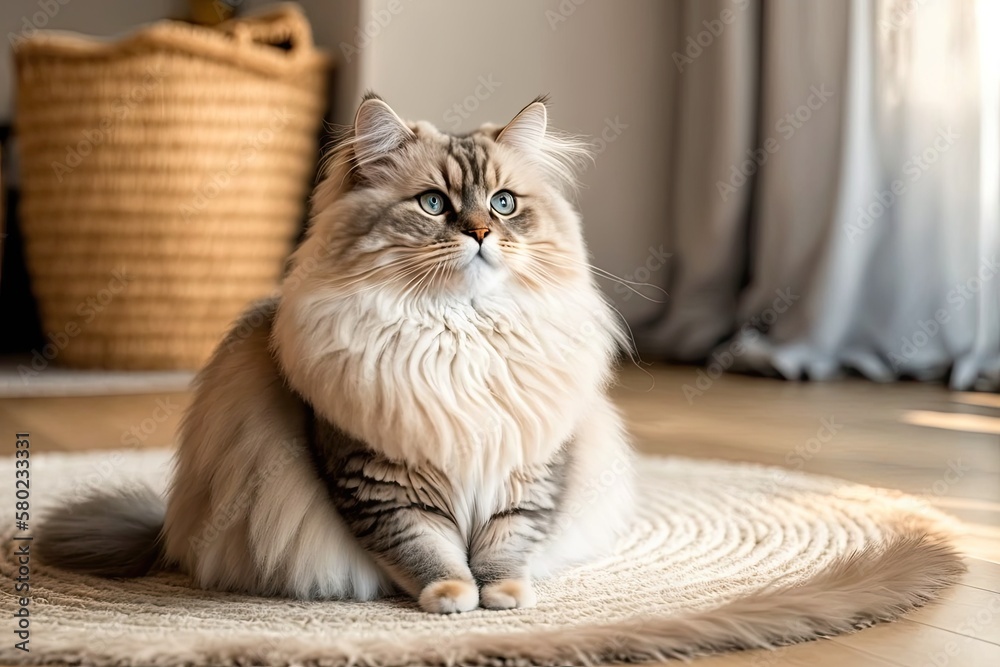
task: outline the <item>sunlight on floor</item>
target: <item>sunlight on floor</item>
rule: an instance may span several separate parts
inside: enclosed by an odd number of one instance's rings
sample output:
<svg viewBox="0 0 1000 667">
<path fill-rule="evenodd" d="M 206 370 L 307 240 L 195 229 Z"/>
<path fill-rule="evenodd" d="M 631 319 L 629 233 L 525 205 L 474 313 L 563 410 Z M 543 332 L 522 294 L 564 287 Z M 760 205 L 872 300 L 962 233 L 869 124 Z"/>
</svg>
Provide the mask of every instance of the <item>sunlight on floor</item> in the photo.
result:
<svg viewBox="0 0 1000 667">
<path fill-rule="evenodd" d="M 980 415 L 917 410 L 904 412 L 900 419 L 903 423 L 934 428 L 952 430 L 990 434 L 1000 434 L 1000 418 Z"/>
</svg>

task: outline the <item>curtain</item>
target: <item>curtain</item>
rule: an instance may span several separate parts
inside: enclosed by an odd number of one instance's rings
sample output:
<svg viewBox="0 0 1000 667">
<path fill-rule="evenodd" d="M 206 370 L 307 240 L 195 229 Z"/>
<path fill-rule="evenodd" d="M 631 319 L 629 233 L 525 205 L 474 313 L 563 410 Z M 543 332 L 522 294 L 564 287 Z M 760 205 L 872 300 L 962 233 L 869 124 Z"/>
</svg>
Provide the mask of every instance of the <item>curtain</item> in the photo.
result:
<svg viewBox="0 0 1000 667">
<path fill-rule="evenodd" d="M 673 57 L 681 75 L 674 124 L 668 231 L 671 260 L 666 308 L 636 332 L 641 353 L 682 362 L 706 362 L 720 370 L 752 370 L 791 378 L 828 379 L 850 370 L 882 382 L 904 377 L 949 381 L 954 388 L 998 389 L 1000 382 L 1000 43 L 1000 3 L 988 0 L 684 0 L 678 50 Z"/>
</svg>

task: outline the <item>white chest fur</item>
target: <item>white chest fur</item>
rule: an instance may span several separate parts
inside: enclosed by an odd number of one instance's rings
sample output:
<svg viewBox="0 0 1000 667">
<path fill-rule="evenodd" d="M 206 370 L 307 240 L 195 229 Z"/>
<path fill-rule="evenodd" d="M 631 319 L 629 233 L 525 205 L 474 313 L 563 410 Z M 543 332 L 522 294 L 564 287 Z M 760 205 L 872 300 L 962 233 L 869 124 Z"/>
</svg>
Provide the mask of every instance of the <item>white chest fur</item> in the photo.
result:
<svg viewBox="0 0 1000 667">
<path fill-rule="evenodd" d="M 606 306 L 592 286 L 569 295 L 505 294 L 464 303 L 453 301 L 405 303 L 360 294 L 345 299 L 318 289 L 284 294 L 275 325 L 275 337 L 279 358 L 291 383 L 321 415 L 392 459 L 433 465 L 447 472 L 507 471 L 544 462 L 571 436 L 582 414 L 605 382 L 612 350 L 611 322 Z"/>
</svg>

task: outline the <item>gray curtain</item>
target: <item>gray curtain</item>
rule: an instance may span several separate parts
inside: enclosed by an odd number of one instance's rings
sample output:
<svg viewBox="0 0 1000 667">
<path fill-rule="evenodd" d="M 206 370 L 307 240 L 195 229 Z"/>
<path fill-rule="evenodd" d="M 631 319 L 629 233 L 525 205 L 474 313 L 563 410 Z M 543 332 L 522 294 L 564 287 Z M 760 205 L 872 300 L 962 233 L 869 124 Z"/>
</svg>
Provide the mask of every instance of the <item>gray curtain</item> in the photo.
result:
<svg viewBox="0 0 1000 667">
<path fill-rule="evenodd" d="M 671 259 L 667 304 L 662 314 L 636 333 L 641 352 L 678 361 L 706 361 L 724 370 L 754 370 L 793 378 L 828 379 L 852 369 L 881 382 L 897 378 L 948 379 L 955 388 L 996 389 L 1000 384 L 1000 43 L 1000 3 L 983 0 L 684 0 L 679 52 L 673 55 L 680 72 L 672 157 L 669 231 Z"/>
</svg>

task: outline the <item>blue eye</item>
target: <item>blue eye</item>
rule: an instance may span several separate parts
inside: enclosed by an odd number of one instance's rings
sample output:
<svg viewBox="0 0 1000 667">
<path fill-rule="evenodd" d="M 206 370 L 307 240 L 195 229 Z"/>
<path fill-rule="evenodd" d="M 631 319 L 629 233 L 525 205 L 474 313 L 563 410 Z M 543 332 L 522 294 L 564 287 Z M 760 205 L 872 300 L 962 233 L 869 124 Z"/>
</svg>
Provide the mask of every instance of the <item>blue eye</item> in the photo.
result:
<svg viewBox="0 0 1000 667">
<path fill-rule="evenodd" d="M 429 214 L 436 216 L 442 214 L 446 207 L 446 198 L 441 192 L 435 191 L 429 191 L 419 196 L 418 201 L 422 209 Z"/>
<path fill-rule="evenodd" d="M 490 202 L 493 209 L 498 213 L 505 216 L 512 214 L 515 210 L 516 206 L 516 201 L 514 196 L 510 191 L 503 190 L 493 195 Z"/>
</svg>

